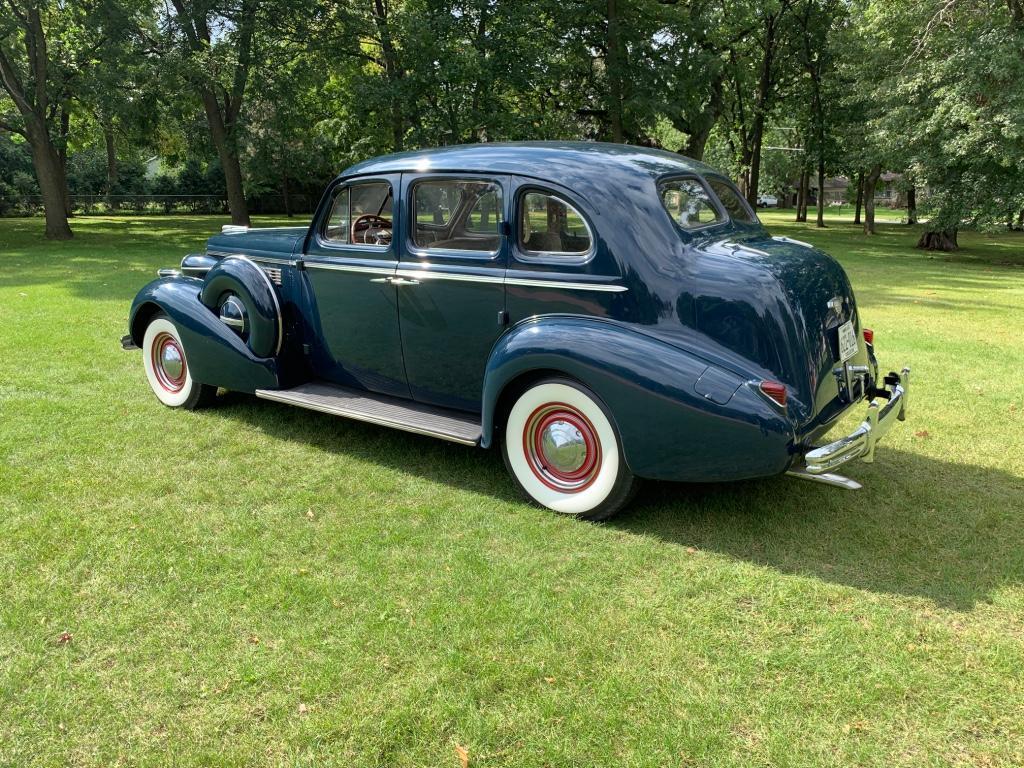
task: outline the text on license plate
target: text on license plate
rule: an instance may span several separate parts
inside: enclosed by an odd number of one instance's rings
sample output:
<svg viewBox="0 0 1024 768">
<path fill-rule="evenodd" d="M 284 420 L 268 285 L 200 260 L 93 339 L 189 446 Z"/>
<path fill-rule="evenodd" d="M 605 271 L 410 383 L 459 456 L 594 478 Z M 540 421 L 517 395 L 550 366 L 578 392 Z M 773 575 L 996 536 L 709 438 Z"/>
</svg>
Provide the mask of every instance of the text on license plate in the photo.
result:
<svg viewBox="0 0 1024 768">
<path fill-rule="evenodd" d="M 854 356 L 858 350 L 858 342 L 854 327 L 852 320 L 841 325 L 838 330 L 839 352 L 839 358 L 840 362 L 844 362 Z"/>
</svg>

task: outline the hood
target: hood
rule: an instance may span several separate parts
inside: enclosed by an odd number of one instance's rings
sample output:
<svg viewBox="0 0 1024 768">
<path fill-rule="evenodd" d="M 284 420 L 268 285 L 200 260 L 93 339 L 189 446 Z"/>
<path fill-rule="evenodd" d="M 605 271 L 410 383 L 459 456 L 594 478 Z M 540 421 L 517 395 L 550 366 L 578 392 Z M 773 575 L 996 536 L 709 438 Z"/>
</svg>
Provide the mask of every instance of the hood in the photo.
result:
<svg viewBox="0 0 1024 768">
<path fill-rule="evenodd" d="M 207 253 L 213 256 L 223 256 L 231 254 L 237 254 L 255 257 L 282 259 L 293 258 L 295 253 L 301 250 L 302 243 L 308 231 L 306 226 L 300 227 L 250 228 L 233 232 L 226 232 L 211 237 L 207 242 Z"/>
</svg>

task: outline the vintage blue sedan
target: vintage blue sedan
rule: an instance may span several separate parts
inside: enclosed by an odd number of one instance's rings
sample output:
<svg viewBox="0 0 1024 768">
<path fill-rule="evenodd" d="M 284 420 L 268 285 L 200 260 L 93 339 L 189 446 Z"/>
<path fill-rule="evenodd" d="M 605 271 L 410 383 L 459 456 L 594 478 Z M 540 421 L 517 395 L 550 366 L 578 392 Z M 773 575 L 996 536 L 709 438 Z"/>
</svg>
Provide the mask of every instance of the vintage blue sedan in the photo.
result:
<svg viewBox="0 0 1024 768">
<path fill-rule="evenodd" d="M 906 411 L 910 370 L 879 374 L 870 330 L 862 328 L 849 281 L 837 261 L 803 242 L 770 235 L 730 181 L 712 168 L 671 153 L 621 145 L 558 142 L 461 146 L 394 154 L 354 165 L 328 186 L 309 228 L 225 228 L 206 247 L 140 290 L 131 308 L 126 347 L 141 347 L 148 383 L 162 404 L 190 409 L 213 402 L 218 388 L 484 448 L 500 444 L 508 470 L 526 496 L 557 512 L 593 520 L 606 518 L 627 504 L 639 478 L 708 482 L 789 474 L 851 488 L 860 486 L 832 470 L 855 458 L 872 461 L 876 442 Z M 868 416 L 853 433 L 823 445 L 818 442 L 845 412 L 864 401 Z"/>
</svg>

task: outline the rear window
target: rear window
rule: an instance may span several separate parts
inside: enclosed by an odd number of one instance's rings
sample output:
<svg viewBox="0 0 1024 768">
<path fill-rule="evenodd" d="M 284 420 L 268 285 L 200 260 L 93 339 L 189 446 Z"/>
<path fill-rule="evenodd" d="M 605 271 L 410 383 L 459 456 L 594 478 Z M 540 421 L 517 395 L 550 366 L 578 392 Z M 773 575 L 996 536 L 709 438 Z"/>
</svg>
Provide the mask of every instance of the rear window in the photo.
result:
<svg viewBox="0 0 1024 768">
<path fill-rule="evenodd" d="M 697 229 L 721 222 L 724 218 L 713 201 L 710 194 L 698 179 L 681 179 L 668 182 L 661 186 L 661 198 L 664 206 L 672 218 L 681 228 L 689 230 Z"/>
<path fill-rule="evenodd" d="M 733 221 L 744 223 L 752 223 L 758 220 L 753 212 L 734 187 L 723 180 L 713 178 L 708 180 L 712 189 L 719 199 Z"/>
<path fill-rule="evenodd" d="M 581 213 L 567 201 L 555 194 L 538 191 L 530 191 L 520 197 L 518 235 L 518 244 L 525 256 L 575 260 L 587 257 L 593 245 L 590 231 Z"/>
</svg>

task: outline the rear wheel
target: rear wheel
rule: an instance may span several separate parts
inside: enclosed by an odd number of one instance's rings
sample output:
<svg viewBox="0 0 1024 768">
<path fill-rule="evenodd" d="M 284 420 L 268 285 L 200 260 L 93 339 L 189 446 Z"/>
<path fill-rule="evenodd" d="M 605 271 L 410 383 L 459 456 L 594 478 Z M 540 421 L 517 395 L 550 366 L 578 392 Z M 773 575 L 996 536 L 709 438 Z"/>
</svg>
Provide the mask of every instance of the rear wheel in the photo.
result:
<svg viewBox="0 0 1024 768">
<path fill-rule="evenodd" d="M 148 381 L 158 400 L 166 406 L 193 409 L 211 404 L 215 400 L 216 388 L 196 382 L 192 379 L 183 343 L 175 326 L 164 313 L 156 314 L 146 327 L 142 348 L 144 365 Z"/>
<path fill-rule="evenodd" d="M 517 399 L 508 416 L 503 444 L 503 453 L 506 466 L 522 492 L 534 502 L 560 513 L 589 520 L 606 520 L 627 504 L 635 489 L 635 479 L 625 463 L 617 430 L 603 405 L 590 390 L 569 379 L 556 378 L 543 381 L 531 386 Z"/>
</svg>

